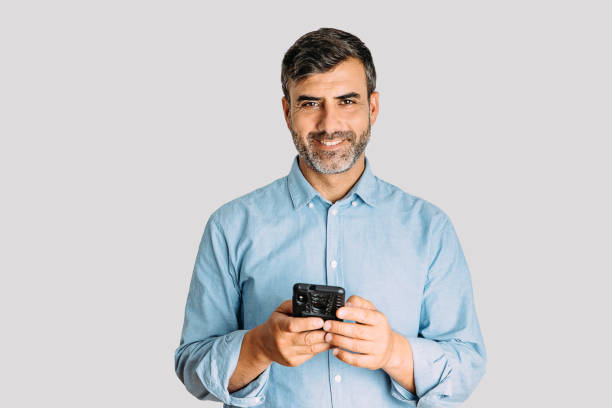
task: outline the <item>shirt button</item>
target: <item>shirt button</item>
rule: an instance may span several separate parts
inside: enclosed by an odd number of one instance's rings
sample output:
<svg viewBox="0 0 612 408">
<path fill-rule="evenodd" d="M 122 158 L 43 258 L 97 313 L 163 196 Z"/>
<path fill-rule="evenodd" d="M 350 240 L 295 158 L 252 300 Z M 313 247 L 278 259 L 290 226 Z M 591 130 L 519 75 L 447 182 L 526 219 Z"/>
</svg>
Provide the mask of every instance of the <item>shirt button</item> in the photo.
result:
<svg viewBox="0 0 612 408">
<path fill-rule="evenodd" d="M 331 263 L 332 268 L 336 268 L 337 266 L 337 262 L 336 260 L 332 260 Z"/>
<path fill-rule="evenodd" d="M 332 213 L 334 216 L 337 215 L 338 210 L 337 209 L 333 209 L 332 212 Z"/>
<path fill-rule="evenodd" d="M 334 379 L 336 381 L 334 382 L 340 383 L 342 381 L 342 377 L 340 375 L 336 375 Z"/>
<path fill-rule="evenodd" d="M 357 202 L 356 201 L 352 201 L 351 205 L 354 207 L 358 206 L 357 205 Z"/>
<path fill-rule="evenodd" d="M 315 205 L 311 202 L 308 204 L 309 208 L 313 208 L 314 206 Z"/>
</svg>

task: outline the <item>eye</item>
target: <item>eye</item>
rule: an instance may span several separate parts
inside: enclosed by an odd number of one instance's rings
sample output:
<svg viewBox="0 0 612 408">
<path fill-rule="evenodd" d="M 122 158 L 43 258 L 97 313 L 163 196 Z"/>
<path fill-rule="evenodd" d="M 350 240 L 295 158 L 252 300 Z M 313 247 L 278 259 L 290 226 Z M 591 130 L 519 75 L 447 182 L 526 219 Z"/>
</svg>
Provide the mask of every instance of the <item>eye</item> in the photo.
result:
<svg viewBox="0 0 612 408">
<path fill-rule="evenodd" d="M 350 99 L 345 99 L 343 100 L 342 100 L 341 104 L 346 105 L 356 104 L 354 103 L 356 102 Z"/>
<path fill-rule="evenodd" d="M 317 106 L 317 102 L 313 101 L 308 101 L 310 102 L 306 102 L 301 105 L 301 107 L 313 107 Z"/>
</svg>

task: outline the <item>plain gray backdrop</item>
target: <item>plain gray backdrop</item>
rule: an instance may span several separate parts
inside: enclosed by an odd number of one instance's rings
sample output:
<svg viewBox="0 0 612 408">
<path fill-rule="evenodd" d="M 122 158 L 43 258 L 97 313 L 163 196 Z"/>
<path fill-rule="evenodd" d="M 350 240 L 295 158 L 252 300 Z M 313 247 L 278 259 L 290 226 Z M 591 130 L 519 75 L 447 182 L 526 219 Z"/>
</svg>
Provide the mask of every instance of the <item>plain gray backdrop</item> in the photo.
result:
<svg viewBox="0 0 612 408">
<path fill-rule="evenodd" d="M 489 357 L 487 373 L 465 407 L 600 406 L 609 399 L 611 231 L 610 156 L 612 85 L 610 9 L 604 1 L 440 1 L 381 4 L 373 2 L 229 2 L 214 6 L 202 1 L 122 1 L 5 1 L 0 6 L 0 200 L 2 356 L 0 405 L 9 407 L 60 406 L 217 407 L 221 404 L 195 400 L 175 376 L 172 358 L 179 341 L 188 286 L 203 228 L 210 214 L 223 203 L 288 174 L 295 150 L 281 112 L 280 62 L 285 51 L 302 34 L 321 27 L 335 27 L 357 34 L 371 50 L 378 74 L 381 110 L 367 152 L 375 175 L 437 205 L 449 215 L 456 228 L 471 271 L 477 310 Z"/>
</svg>

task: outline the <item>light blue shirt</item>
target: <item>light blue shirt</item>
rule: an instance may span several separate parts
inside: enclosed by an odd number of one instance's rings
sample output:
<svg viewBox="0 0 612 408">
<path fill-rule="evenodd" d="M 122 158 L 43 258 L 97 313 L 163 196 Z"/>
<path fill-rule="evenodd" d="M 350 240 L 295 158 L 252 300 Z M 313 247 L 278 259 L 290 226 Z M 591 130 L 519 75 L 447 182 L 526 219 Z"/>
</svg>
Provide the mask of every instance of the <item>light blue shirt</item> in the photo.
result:
<svg viewBox="0 0 612 408">
<path fill-rule="evenodd" d="M 289 175 L 223 205 L 212 214 L 206 225 L 197 256 L 187 299 L 182 338 L 175 354 L 175 371 L 189 392 L 199 399 L 224 402 L 224 407 L 378 407 L 426 407 L 455 406 L 469 396 L 485 373 L 486 353 L 475 309 L 470 273 L 454 228 L 446 214 L 432 204 L 373 176 L 369 159 L 365 159 L 365 170 L 356 184 L 344 197 L 333 204 L 318 193 L 301 174 L 296 155 Z M 410 393 L 384 371 L 351 366 L 336 358 L 330 350 L 318 354 L 298 367 L 290 367 L 273 363 L 247 386 L 230 394 L 226 389 L 237 364 L 243 338 L 248 330 L 262 324 L 283 301 L 292 298 L 292 289 L 295 282 L 342 286 L 347 298 L 354 294 L 369 300 L 386 316 L 391 328 L 409 341 L 413 351 L 416 394 Z"/>
</svg>

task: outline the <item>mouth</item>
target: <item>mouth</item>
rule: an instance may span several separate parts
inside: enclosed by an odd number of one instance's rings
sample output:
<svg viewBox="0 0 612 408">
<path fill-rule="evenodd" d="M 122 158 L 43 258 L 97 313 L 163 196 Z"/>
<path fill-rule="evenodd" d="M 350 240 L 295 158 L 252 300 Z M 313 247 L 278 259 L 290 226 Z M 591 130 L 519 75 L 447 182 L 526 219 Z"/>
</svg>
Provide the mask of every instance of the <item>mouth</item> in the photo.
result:
<svg viewBox="0 0 612 408">
<path fill-rule="evenodd" d="M 324 150 L 332 150 L 343 144 L 346 141 L 343 139 L 337 139 L 335 140 L 315 140 L 318 146 L 319 146 Z"/>
<path fill-rule="evenodd" d="M 332 146 L 337 144 L 343 141 L 343 140 L 339 139 L 341 140 L 327 141 L 322 141 L 324 140 L 318 141 L 321 143 L 326 145 L 327 146 Z"/>
</svg>

